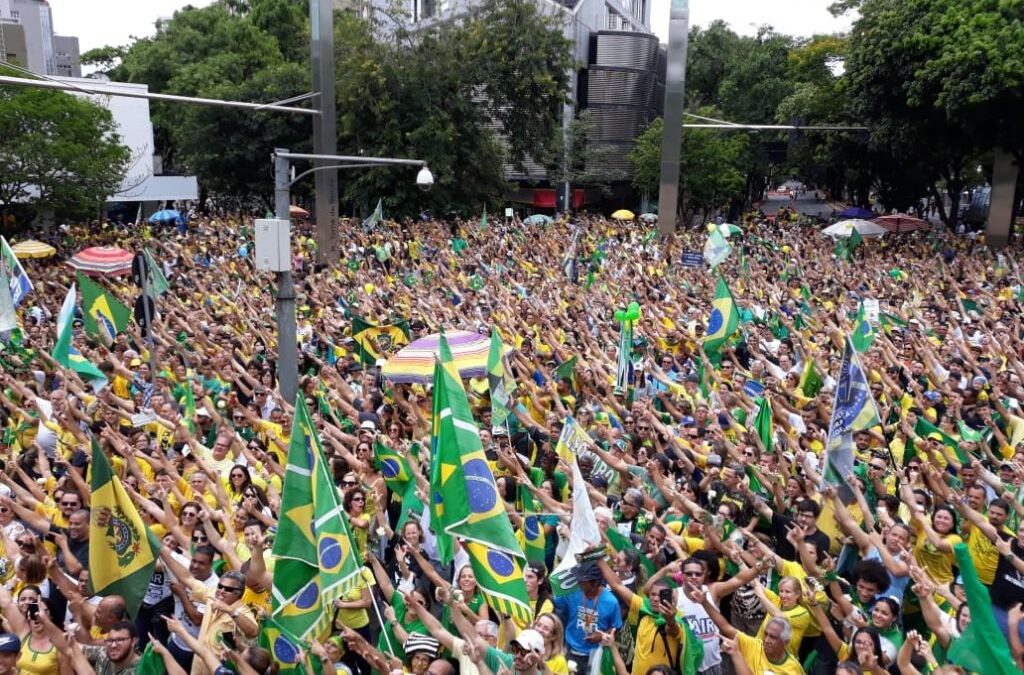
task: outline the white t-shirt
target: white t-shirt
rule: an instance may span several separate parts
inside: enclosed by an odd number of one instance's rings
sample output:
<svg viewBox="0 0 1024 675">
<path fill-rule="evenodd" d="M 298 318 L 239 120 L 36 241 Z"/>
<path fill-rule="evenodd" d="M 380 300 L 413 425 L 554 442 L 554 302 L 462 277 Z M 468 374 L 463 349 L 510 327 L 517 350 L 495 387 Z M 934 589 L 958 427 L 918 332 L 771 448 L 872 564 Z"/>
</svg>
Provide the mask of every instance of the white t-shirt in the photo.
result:
<svg viewBox="0 0 1024 675">
<path fill-rule="evenodd" d="M 722 662 L 720 647 L 720 631 L 703 606 L 690 600 L 685 594 L 680 593 L 678 598 L 677 607 L 684 617 L 695 634 L 702 640 L 704 648 L 703 660 L 698 670 L 703 671 L 718 665 Z M 714 605 L 715 601 L 706 586 L 702 588 L 709 601 Z"/>
<path fill-rule="evenodd" d="M 198 637 L 200 626 L 192 622 L 183 608 L 181 600 L 175 595 L 175 615 L 192 637 Z M 211 576 L 200 582 L 214 592 L 219 582 L 219 575 L 211 572 Z M 182 554 L 172 553 L 173 558 L 187 568 L 191 560 Z M 185 651 L 192 651 L 183 641 L 172 635 L 171 639 L 177 647 Z M 196 608 L 201 614 L 205 614 L 205 603 L 195 603 Z M 177 579 L 169 569 L 165 571 L 170 583 Z M 187 595 L 191 598 L 191 591 L 186 590 Z"/>
</svg>

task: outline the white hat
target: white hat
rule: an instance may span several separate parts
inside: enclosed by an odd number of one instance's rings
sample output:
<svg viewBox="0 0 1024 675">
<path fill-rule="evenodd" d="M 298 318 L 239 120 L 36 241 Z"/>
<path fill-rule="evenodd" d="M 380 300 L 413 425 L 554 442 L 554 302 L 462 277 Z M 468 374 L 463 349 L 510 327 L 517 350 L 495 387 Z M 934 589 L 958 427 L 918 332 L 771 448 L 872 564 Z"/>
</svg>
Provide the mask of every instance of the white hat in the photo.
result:
<svg viewBox="0 0 1024 675">
<path fill-rule="evenodd" d="M 529 652 L 535 652 L 544 653 L 545 649 L 544 637 L 538 631 L 531 629 L 526 629 L 519 633 L 516 637 L 511 640 L 511 644 L 517 644 Z"/>
<path fill-rule="evenodd" d="M 368 430 L 372 432 L 376 432 L 377 428 L 374 422 L 370 420 L 364 420 L 360 425 L 360 430 Z"/>
</svg>

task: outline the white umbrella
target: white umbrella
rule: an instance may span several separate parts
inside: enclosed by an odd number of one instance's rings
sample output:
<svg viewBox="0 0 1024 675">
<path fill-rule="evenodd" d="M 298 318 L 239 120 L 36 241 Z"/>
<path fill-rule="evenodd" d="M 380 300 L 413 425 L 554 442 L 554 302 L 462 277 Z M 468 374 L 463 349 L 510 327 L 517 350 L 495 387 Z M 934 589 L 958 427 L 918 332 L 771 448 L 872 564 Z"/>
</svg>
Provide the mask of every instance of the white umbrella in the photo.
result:
<svg viewBox="0 0 1024 675">
<path fill-rule="evenodd" d="M 889 232 L 883 227 L 870 221 L 857 219 L 851 219 L 838 222 L 823 229 L 822 234 L 835 238 L 843 238 L 850 237 L 855 229 L 862 237 L 879 237 Z"/>
</svg>

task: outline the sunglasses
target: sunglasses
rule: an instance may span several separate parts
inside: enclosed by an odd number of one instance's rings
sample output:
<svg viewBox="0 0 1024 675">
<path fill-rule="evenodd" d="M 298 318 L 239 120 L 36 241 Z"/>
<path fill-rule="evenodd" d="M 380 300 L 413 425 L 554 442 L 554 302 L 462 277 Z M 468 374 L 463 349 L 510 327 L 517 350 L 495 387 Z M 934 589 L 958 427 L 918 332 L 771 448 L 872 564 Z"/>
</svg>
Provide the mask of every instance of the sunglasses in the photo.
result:
<svg viewBox="0 0 1024 675">
<path fill-rule="evenodd" d="M 353 487 L 357 485 L 358 484 L 354 481 L 343 481 L 343 486 L 349 487 Z"/>
<path fill-rule="evenodd" d="M 366 501 L 365 498 L 361 497 L 354 497 L 352 500 L 353 503 L 358 502 L 362 503 Z"/>
<path fill-rule="evenodd" d="M 61 502 L 61 505 L 65 507 L 77 507 L 79 503 L 75 502 Z"/>
<path fill-rule="evenodd" d="M 192 540 L 194 542 L 203 542 L 208 541 L 208 537 L 207 537 L 203 535 L 193 535 Z"/>
<path fill-rule="evenodd" d="M 242 589 L 238 587 L 230 586 L 222 584 L 218 584 L 217 588 L 222 591 L 234 593 L 239 593 Z"/>
<path fill-rule="evenodd" d="M 638 426 L 637 429 L 642 431 L 643 430 L 651 430 L 651 427 L 649 426 Z"/>
</svg>

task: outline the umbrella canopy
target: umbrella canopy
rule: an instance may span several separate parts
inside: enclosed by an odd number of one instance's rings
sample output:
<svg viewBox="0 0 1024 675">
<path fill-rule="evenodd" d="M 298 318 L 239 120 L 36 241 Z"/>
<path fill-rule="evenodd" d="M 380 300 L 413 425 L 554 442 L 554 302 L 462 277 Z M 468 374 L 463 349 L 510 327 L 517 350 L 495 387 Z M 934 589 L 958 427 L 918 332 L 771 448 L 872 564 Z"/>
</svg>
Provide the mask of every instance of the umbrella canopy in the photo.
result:
<svg viewBox="0 0 1024 675">
<path fill-rule="evenodd" d="M 875 215 L 873 211 L 869 209 L 861 207 L 849 207 L 836 214 L 839 218 L 862 219 L 872 219 Z"/>
<path fill-rule="evenodd" d="M 111 275 L 120 275 L 130 272 L 134 255 L 130 252 L 120 248 L 111 246 L 101 246 L 84 249 L 71 258 L 67 263 L 83 273 Z"/>
<path fill-rule="evenodd" d="M 658 218 L 658 215 L 654 213 L 644 213 L 639 216 L 640 220 L 647 222 L 657 222 Z"/>
<path fill-rule="evenodd" d="M 723 223 L 718 226 L 719 231 L 722 235 L 727 238 L 733 235 L 737 235 L 742 236 L 743 232 L 739 227 L 733 224 Z"/>
<path fill-rule="evenodd" d="M 553 223 L 553 219 L 549 216 L 542 214 L 535 214 L 528 217 L 522 221 L 526 224 L 535 225 L 545 225 Z"/>
<path fill-rule="evenodd" d="M 289 205 L 289 215 L 292 217 L 307 218 L 311 214 L 306 210 L 296 205 Z"/>
<path fill-rule="evenodd" d="M 434 369 L 435 358 L 439 358 L 439 334 L 432 334 L 415 341 L 404 347 L 388 360 L 382 370 L 383 377 L 394 383 L 415 383 L 426 384 L 432 382 Z M 454 331 L 445 333 L 456 366 L 462 379 L 485 376 L 487 370 L 487 361 L 490 342 L 489 336 L 467 331 Z"/>
<path fill-rule="evenodd" d="M 621 220 L 634 220 L 636 217 L 634 213 L 625 209 L 621 209 L 614 212 L 611 216 L 612 219 Z"/>
<path fill-rule="evenodd" d="M 47 244 L 34 240 L 26 240 L 15 244 L 10 248 L 18 259 L 45 258 L 55 255 L 57 249 Z"/>
<path fill-rule="evenodd" d="M 887 231 L 895 233 L 901 233 L 927 229 L 931 229 L 931 224 L 924 220 L 902 213 L 883 216 L 874 219 L 872 222 L 886 229 Z"/>
<path fill-rule="evenodd" d="M 822 230 L 822 234 L 835 238 L 841 238 L 850 237 L 855 229 L 862 237 L 880 237 L 888 232 L 885 228 L 870 221 L 853 219 L 841 221 L 829 226 Z"/>
<path fill-rule="evenodd" d="M 151 224 L 172 222 L 177 223 L 184 220 L 181 214 L 177 210 L 169 209 L 165 209 L 156 212 L 150 216 L 148 220 Z"/>
</svg>

